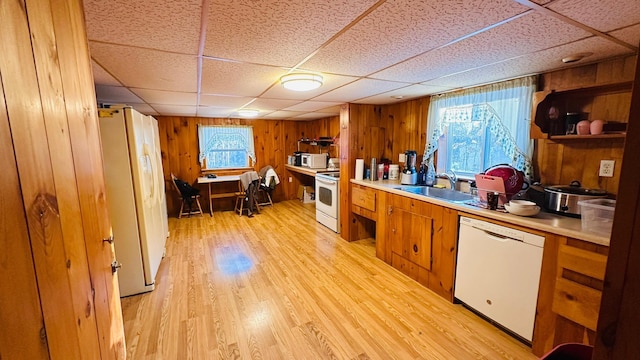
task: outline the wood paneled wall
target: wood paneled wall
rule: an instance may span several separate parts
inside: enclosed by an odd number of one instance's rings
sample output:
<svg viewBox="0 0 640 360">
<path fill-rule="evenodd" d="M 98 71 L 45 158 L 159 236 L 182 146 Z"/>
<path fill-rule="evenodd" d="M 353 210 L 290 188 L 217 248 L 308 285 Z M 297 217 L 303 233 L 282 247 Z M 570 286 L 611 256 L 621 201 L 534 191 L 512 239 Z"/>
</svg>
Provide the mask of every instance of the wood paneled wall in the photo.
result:
<svg viewBox="0 0 640 360">
<path fill-rule="evenodd" d="M 406 150 L 416 150 L 419 156 L 416 164 L 419 164 L 425 147 L 426 135 L 426 121 L 430 98 L 428 97 L 385 106 L 350 104 L 342 108 L 341 115 L 341 208 L 348 211 L 341 211 L 341 236 L 347 240 L 358 240 L 358 234 L 365 232 L 361 227 L 366 225 L 356 219 L 352 213 L 347 210 L 351 208 L 349 179 L 355 178 L 355 159 L 362 158 L 365 162 L 365 167 L 369 166 L 371 158 L 375 157 L 379 161 L 383 158 L 387 158 L 393 163 L 398 163 L 398 155 Z M 344 140 L 349 140 L 345 145 Z"/>
<path fill-rule="evenodd" d="M 69 0 L 10 0 L 0 2 L 3 25 L 0 34 L 3 50 L 0 54 L 0 128 L 2 168 L 0 175 L 4 189 L 0 193 L 0 321 L 0 359 L 125 359 L 124 334 L 117 279 L 110 269 L 114 257 L 113 246 L 102 239 L 109 239 L 110 227 L 106 203 L 96 104 L 81 1 Z"/>
<path fill-rule="evenodd" d="M 300 178 L 292 177 L 292 182 L 288 182 L 289 174 L 284 170 L 288 155 L 292 155 L 297 149 L 297 140 L 305 138 L 318 138 L 322 136 L 339 136 L 339 117 L 333 117 L 309 121 L 294 121 L 251 119 L 176 117 L 158 116 L 158 121 L 164 173 L 166 183 L 168 211 L 170 215 L 176 215 L 178 211 L 177 195 L 170 181 L 170 173 L 190 183 L 195 183 L 202 171 L 198 158 L 198 141 L 197 128 L 198 124 L 211 125 L 244 125 L 253 127 L 256 155 L 256 163 L 253 168 L 257 171 L 267 165 L 271 165 L 275 170 L 281 181 L 274 192 L 274 201 L 278 201 L 295 198 L 298 186 L 301 182 Z M 214 208 L 228 210 L 233 208 L 235 198 L 214 199 Z M 217 191 L 234 191 L 236 185 L 232 184 L 222 184 Z M 337 147 L 330 147 L 331 156 L 337 157 Z M 303 145 L 300 150 L 314 152 L 317 150 Z M 201 186 L 203 198 L 206 198 L 206 188 Z M 208 201 L 202 201 L 203 208 L 208 206 Z M 217 175 L 231 172 L 215 171 Z"/>
<path fill-rule="evenodd" d="M 603 189 L 615 195 L 618 191 L 625 139 L 620 139 L 582 140 L 561 140 L 539 139 L 535 143 L 534 166 L 538 179 L 545 185 L 568 184 L 574 180 L 580 181 L 584 187 Z M 617 83 L 630 82 L 634 80 L 636 56 L 626 57 L 594 64 L 542 74 L 540 80 L 540 90 L 553 90 L 560 91 L 592 87 Z M 596 95 L 585 93 L 583 97 L 572 94 L 572 111 L 588 112 L 590 120 L 599 119 L 624 123 L 628 122 L 631 99 L 631 90 Z M 615 160 L 614 176 L 610 178 L 598 177 L 600 160 Z"/>
</svg>

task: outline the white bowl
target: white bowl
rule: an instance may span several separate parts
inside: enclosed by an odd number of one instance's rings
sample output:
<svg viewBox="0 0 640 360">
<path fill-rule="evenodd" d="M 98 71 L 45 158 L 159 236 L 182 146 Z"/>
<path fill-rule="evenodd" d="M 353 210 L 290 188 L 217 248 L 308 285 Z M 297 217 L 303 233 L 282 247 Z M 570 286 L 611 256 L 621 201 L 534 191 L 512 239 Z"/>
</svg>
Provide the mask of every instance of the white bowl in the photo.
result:
<svg viewBox="0 0 640 360">
<path fill-rule="evenodd" d="M 540 206 L 528 206 L 522 207 L 514 206 L 510 205 L 511 203 L 503 205 L 505 208 L 509 213 L 520 216 L 534 216 L 538 214 L 540 210 Z"/>
<path fill-rule="evenodd" d="M 512 200 L 509 202 L 509 206 L 513 209 L 524 210 L 529 210 L 533 209 L 537 206 L 536 203 L 530 201 L 524 200 Z"/>
</svg>

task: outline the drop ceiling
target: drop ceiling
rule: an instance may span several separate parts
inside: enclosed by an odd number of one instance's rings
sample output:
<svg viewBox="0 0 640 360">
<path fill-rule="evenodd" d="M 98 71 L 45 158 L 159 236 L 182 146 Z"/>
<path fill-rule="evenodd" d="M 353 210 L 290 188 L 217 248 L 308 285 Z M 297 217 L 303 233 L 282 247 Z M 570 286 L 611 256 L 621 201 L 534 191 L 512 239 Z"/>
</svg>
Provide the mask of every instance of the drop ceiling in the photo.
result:
<svg viewBox="0 0 640 360">
<path fill-rule="evenodd" d="M 263 0 L 116 0 L 112 1 L 86 0 L 84 6 L 98 104 L 129 104 L 144 114 L 234 118 L 240 108 L 257 109 L 263 119 L 308 120 L 338 115 L 340 103 L 389 104 L 453 90 L 637 53 L 640 40 L 640 0 L 440 0 L 309 0 L 305 1 Z M 278 82 L 282 75 L 300 70 L 323 74 L 324 84 L 320 88 L 306 92 L 294 92 L 284 89 Z M 578 53 L 592 53 L 579 62 L 565 65 L 560 59 Z"/>
</svg>

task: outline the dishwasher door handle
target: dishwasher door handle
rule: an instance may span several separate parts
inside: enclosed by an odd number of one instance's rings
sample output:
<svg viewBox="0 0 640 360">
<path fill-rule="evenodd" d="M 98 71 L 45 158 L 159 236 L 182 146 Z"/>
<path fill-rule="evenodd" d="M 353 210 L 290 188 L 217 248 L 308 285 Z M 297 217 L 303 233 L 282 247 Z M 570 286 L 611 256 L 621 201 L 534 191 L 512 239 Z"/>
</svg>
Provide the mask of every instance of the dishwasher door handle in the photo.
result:
<svg viewBox="0 0 640 360">
<path fill-rule="evenodd" d="M 519 241 L 521 240 L 511 238 L 503 235 L 492 232 L 486 230 L 482 230 L 486 235 L 489 238 L 493 240 L 505 243 L 509 241 Z"/>
</svg>

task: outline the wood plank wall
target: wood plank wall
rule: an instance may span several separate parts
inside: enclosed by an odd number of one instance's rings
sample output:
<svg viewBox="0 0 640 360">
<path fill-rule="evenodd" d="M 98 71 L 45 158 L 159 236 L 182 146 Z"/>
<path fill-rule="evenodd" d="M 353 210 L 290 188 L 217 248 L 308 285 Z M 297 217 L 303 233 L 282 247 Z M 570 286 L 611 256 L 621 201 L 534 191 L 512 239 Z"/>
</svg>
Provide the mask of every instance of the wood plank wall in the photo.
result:
<svg viewBox="0 0 640 360">
<path fill-rule="evenodd" d="M 0 358 L 59 359 L 125 359 L 124 334 L 117 279 L 110 269 L 114 254 L 112 245 L 102 240 L 109 237 L 110 226 L 106 206 L 105 190 L 96 104 L 81 1 L 71 0 L 0 1 L 3 24 L 0 34 L 3 50 L 0 54 L 0 117 L 2 137 L 2 178 L 5 189 L 0 196 L 0 249 L 0 276 L 2 284 L 0 294 Z"/>
<path fill-rule="evenodd" d="M 177 117 L 157 116 L 158 121 L 164 174 L 167 192 L 167 205 L 170 216 L 175 216 L 179 208 L 176 194 L 170 182 L 170 173 L 190 183 L 195 183 L 202 171 L 198 158 L 198 145 L 197 128 L 198 124 L 211 125 L 241 125 L 253 127 L 256 155 L 256 163 L 253 168 L 257 171 L 267 165 L 271 165 L 275 170 L 281 181 L 274 192 L 274 201 L 278 201 L 295 198 L 298 187 L 303 179 L 292 177 L 292 183 L 288 182 L 289 173 L 284 170 L 288 155 L 292 155 L 297 149 L 297 140 L 304 138 L 318 138 L 322 136 L 339 137 L 339 117 L 331 117 L 319 120 L 301 121 L 294 121 L 250 119 Z M 214 199 L 214 208 L 227 210 L 233 209 L 234 199 Z M 235 184 L 224 184 L 216 191 L 235 191 Z M 317 152 L 317 150 L 302 144 L 301 151 Z M 333 147 L 329 149 L 333 157 L 337 157 L 337 147 Z M 203 197 L 206 197 L 206 188 L 201 186 Z M 202 205 L 208 210 L 208 201 L 202 201 Z M 214 173 L 223 175 L 230 172 L 217 171 Z"/>
<path fill-rule="evenodd" d="M 365 167 L 369 166 L 371 158 L 375 157 L 379 161 L 385 157 L 393 163 L 398 163 L 398 155 L 406 150 L 416 150 L 418 155 L 418 165 L 421 161 L 426 139 L 426 121 L 430 98 L 427 97 L 385 106 L 352 104 L 343 109 L 341 124 L 341 175 L 341 209 L 351 209 L 349 178 L 355 178 L 355 159 L 362 158 L 365 162 Z M 354 218 L 349 210 L 341 211 L 342 237 L 347 240 L 356 240 L 360 237 L 356 234 L 366 232 L 361 228 L 366 225 Z M 349 139 L 347 144 L 342 144 L 345 139 Z"/>
<path fill-rule="evenodd" d="M 617 195 L 625 139 L 588 140 L 559 140 L 539 139 L 535 141 L 534 166 L 538 179 L 545 185 L 568 184 L 574 180 L 579 180 L 584 187 L 604 189 L 612 194 Z M 636 55 L 543 74 L 540 78 L 540 90 L 551 90 L 560 91 L 616 83 L 634 81 Z M 628 122 L 631 99 L 631 91 L 624 91 L 607 94 L 591 96 L 587 94 L 583 99 L 571 99 L 581 112 L 589 113 L 589 120 L 599 119 L 624 123 Z M 614 176 L 610 178 L 598 177 L 600 160 L 615 160 Z"/>
</svg>

